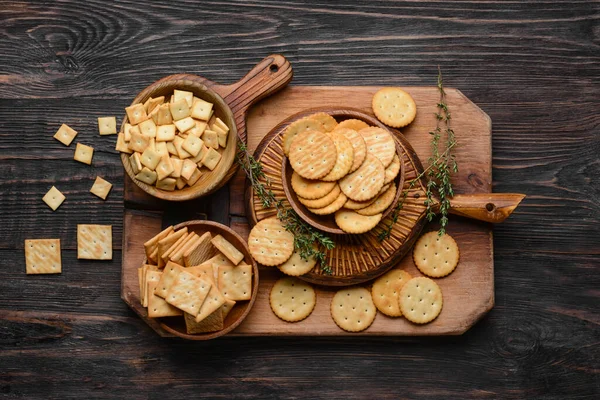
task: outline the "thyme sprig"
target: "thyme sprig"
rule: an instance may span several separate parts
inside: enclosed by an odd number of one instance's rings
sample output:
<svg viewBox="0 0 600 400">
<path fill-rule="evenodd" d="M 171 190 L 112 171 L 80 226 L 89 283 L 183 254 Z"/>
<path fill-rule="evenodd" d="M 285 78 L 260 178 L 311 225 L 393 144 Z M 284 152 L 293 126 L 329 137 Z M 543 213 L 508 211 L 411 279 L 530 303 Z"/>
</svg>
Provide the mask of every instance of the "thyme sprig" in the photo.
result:
<svg viewBox="0 0 600 400">
<path fill-rule="evenodd" d="M 426 187 L 427 199 L 423 202 L 426 207 L 426 218 L 430 222 L 435 218 L 436 214 L 434 207 L 436 203 L 433 197 L 437 194 L 440 200 L 439 210 L 440 216 L 440 228 L 437 233 L 441 236 L 445 233 L 448 222 L 447 214 L 450 208 L 450 201 L 447 197 L 452 197 L 454 193 L 450 178 L 451 171 L 455 173 L 459 171 L 455 156 L 451 151 L 457 144 L 454 132 L 450 125 L 451 115 L 446 100 L 446 94 L 444 90 L 441 70 L 438 66 L 438 73 L 437 86 L 440 93 L 440 100 L 437 104 L 436 121 L 436 127 L 433 131 L 429 132 L 432 136 L 432 155 L 428 158 L 429 166 L 421 173 L 409 182 L 409 187 L 405 189 L 394 210 L 390 221 L 384 230 L 378 234 L 378 239 L 382 241 L 389 238 L 394 224 L 398 221 L 399 215 L 403 207 L 409 192 L 422 177 L 427 175 L 428 179 Z M 446 148 L 440 155 L 439 150 L 440 141 L 444 132 L 446 137 Z"/>
<path fill-rule="evenodd" d="M 317 231 L 301 219 L 293 209 L 289 209 L 285 207 L 281 199 L 277 199 L 271 188 L 271 182 L 262 169 L 262 164 L 249 154 L 247 147 L 242 141 L 238 141 L 238 151 L 236 155 L 236 160 L 249 179 L 255 194 L 260 200 L 264 208 L 275 208 L 277 212 L 277 216 L 287 231 L 291 232 L 294 236 L 294 243 L 295 249 L 299 250 L 302 259 L 307 260 L 312 257 L 318 262 L 323 272 L 328 275 L 332 274 L 332 269 L 327 263 L 325 252 L 322 249 L 332 250 L 336 244 L 326 235 Z"/>
</svg>

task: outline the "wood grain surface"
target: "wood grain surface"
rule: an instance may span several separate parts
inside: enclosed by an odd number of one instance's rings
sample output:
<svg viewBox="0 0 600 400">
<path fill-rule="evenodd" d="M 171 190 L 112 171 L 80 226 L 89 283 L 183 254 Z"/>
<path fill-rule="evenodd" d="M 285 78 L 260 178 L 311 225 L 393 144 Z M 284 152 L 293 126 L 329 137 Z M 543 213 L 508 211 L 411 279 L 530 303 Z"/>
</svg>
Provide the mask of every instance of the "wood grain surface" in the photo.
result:
<svg viewBox="0 0 600 400">
<path fill-rule="evenodd" d="M 0 2 L 0 254 L 0 398 L 148 398 L 195 397 L 260 398 L 595 399 L 600 393 L 599 243 L 600 233 L 600 113 L 600 4 L 597 0 L 561 1 L 381 1 L 359 2 L 289 1 L 117 2 L 68 0 L 57 2 L 35 1 Z M 97 136 L 96 116 L 123 115 L 123 109 L 145 86 L 170 73 L 194 73 L 223 84 L 235 82 L 264 57 L 277 52 L 287 56 L 294 68 L 294 85 L 376 85 L 431 86 L 440 64 L 448 85 L 459 89 L 492 117 L 493 191 L 525 193 L 529 196 L 506 222 L 494 228 L 494 246 L 496 307 L 463 336 L 443 338 L 319 338 L 236 338 L 200 343 L 158 337 L 120 298 L 120 268 L 123 215 L 123 173 L 111 136 Z M 63 273 L 57 276 L 25 276 L 23 241 L 27 238 L 61 238 Z M 114 252 L 112 263 L 76 260 L 76 223 L 113 224 Z M 244 227 L 236 209 L 226 210 L 230 194 L 225 187 L 188 212 Z M 73 150 L 51 139 L 62 122 L 80 131 L 77 140 L 96 148 L 92 167 L 72 161 Z M 88 192 L 97 174 L 115 184 L 105 203 Z M 54 214 L 40 199 L 55 184 L 68 198 Z M 170 222 L 180 222 L 186 203 L 166 215 Z"/>
</svg>

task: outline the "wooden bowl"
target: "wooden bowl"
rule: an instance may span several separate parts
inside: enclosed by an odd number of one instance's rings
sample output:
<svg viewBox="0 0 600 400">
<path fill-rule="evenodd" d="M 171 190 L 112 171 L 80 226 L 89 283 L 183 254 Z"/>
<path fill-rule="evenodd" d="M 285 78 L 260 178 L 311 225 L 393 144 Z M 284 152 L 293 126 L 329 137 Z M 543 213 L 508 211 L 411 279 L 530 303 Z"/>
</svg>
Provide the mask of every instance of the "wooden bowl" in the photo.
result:
<svg viewBox="0 0 600 400">
<path fill-rule="evenodd" d="M 160 324 L 163 329 L 181 338 L 192 340 L 207 340 L 216 338 L 224 335 L 230 332 L 238 326 L 246 317 L 249 313 L 257 297 L 259 285 L 259 271 L 256 263 L 250 254 L 246 241 L 242 239 L 239 235 L 227 226 L 211 221 L 194 220 L 178 224 L 173 228 L 176 230 L 187 226 L 189 232 L 194 232 L 200 236 L 209 230 L 213 234 L 220 234 L 244 254 L 244 262 L 252 266 L 253 272 L 251 300 L 245 301 L 238 301 L 227 316 L 224 322 L 224 328 L 220 331 L 196 334 L 188 334 L 183 316 L 159 318 Z"/>
<path fill-rule="evenodd" d="M 192 187 L 188 186 L 180 190 L 165 191 L 137 180 L 128 160 L 129 154 L 121 154 L 121 159 L 126 172 L 135 184 L 147 193 L 160 199 L 174 201 L 185 201 L 208 195 L 219 189 L 231 179 L 237 170 L 237 166 L 234 162 L 239 140 L 246 141 L 245 117 L 248 110 L 254 103 L 282 89 L 291 81 L 293 74 L 291 65 L 284 56 L 274 54 L 265 58 L 253 68 L 239 81 L 229 85 L 221 85 L 200 76 L 188 74 L 181 74 L 168 76 L 152 84 L 139 93 L 132 103 L 143 103 L 150 97 L 171 96 L 175 89 L 190 91 L 196 96 L 214 104 L 215 115 L 225 122 L 230 129 L 227 146 L 223 152 L 221 160 L 213 171 L 203 169 L 201 177 Z M 127 121 L 127 116 L 124 117 L 122 127 Z"/>
<path fill-rule="evenodd" d="M 154 83 L 142 91 L 131 104 L 142 103 L 151 97 L 165 96 L 166 101 L 172 94 L 175 89 L 193 92 L 195 96 L 213 104 L 214 114 L 226 123 L 230 130 L 226 147 L 221 155 L 221 159 L 213 171 L 204 168 L 198 181 L 192 186 L 187 186 L 181 190 L 167 191 L 159 189 L 153 185 L 149 185 L 136 179 L 129 161 L 129 154 L 121 153 L 121 159 L 126 172 L 136 185 L 149 194 L 164 200 L 177 201 L 191 200 L 214 192 L 226 183 L 225 179 L 234 162 L 238 141 L 238 133 L 233 113 L 221 96 L 203 84 L 195 81 L 173 77 L 172 79 L 164 79 Z M 125 114 L 123 125 L 129 120 Z"/>
<path fill-rule="evenodd" d="M 393 210 L 400 198 L 404 181 L 404 164 L 403 160 L 404 154 L 403 150 L 393 132 L 375 118 L 359 110 L 347 109 L 311 109 L 291 117 L 283 124 L 281 132 L 284 132 L 288 125 L 294 121 L 316 112 L 325 112 L 331 115 L 339 122 L 348 119 L 360 119 L 372 126 L 376 126 L 385 129 L 392 135 L 396 144 L 396 150 L 400 160 L 401 169 L 394 181 L 396 185 L 397 189 L 395 197 L 392 203 L 383 214 L 382 220 L 386 218 Z M 350 233 L 345 232 L 338 227 L 334 218 L 334 214 L 326 215 L 318 215 L 310 212 L 306 206 L 299 202 L 298 197 L 291 186 L 291 179 L 293 170 L 287 158 L 284 154 L 282 165 L 282 181 L 284 192 L 289 203 L 299 216 L 307 223 L 315 228 L 329 233 L 346 235 Z"/>
</svg>

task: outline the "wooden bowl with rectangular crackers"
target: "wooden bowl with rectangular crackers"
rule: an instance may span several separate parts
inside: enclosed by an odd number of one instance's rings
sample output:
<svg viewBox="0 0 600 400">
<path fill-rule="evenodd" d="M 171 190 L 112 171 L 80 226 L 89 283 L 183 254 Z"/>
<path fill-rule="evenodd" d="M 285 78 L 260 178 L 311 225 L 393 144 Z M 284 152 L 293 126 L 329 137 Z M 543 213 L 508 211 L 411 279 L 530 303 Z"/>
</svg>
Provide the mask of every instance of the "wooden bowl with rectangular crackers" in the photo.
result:
<svg viewBox="0 0 600 400">
<path fill-rule="evenodd" d="M 386 218 L 393 210 L 400 198 L 404 181 L 404 173 L 403 150 L 393 132 L 375 118 L 359 110 L 351 109 L 341 109 L 319 108 L 304 111 L 291 117 L 278 126 L 278 130 L 285 133 L 285 130 L 292 122 L 316 113 L 324 112 L 335 118 L 338 123 L 344 120 L 355 119 L 363 121 L 369 125 L 385 129 L 394 139 L 396 146 L 396 153 L 400 160 L 400 171 L 394 180 L 397 190 L 393 201 L 383 213 L 382 220 Z M 291 184 L 293 169 L 290 164 L 288 158 L 284 156 L 282 164 L 282 179 L 283 189 L 286 197 L 291 206 L 302 219 L 310 225 L 319 230 L 334 234 L 348 235 L 349 233 L 345 232 L 337 226 L 334 218 L 334 214 L 324 215 L 318 215 L 312 212 L 303 204 L 299 201 L 298 196 L 292 188 Z"/>
<path fill-rule="evenodd" d="M 212 221 L 192 220 L 174 226 L 175 231 L 187 226 L 188 232 L 194 232 L 200 236 L 208 231 L 214 235 L 220 235 L 243 253 L 244 257 L 241 263 L 245 263 L 252 266 L 253 275 L 252 278 L 252 291 L 250 300 L 242 301 L 238 301 L 233 307 L 223 322 L 223 329 L 213 332 L 188 334 L 186 330 L 186 324 L 183 316 L 158 318 L 161 327 L 168 332 L 179 337 L 190 340 L 207 340 L 216 338 L 224 335 L 235 329 L 246 317 L 249 313 L 257 297 L 259 285 L 259 275 L 258 266 L 250 254 L 246 241 L 229 227 Z"/>
</svg>

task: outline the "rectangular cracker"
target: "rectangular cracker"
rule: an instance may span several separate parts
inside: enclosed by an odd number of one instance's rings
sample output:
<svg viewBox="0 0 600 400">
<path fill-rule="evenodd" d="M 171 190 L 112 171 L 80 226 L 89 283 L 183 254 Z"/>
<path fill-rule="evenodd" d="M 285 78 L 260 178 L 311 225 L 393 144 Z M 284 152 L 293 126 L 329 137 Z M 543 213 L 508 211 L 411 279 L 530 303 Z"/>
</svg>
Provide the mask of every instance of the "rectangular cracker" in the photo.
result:
<svg viewBox="0 0 600 400">
<path fill-rule="evenodd" d="M 183 254 L 184 260 L 184 265 L 187 267 L 198 265 L 209 259 L 210 256 L 213 250 L 210 242 L 212 238 L 211 232 L 206 232 L 202 235 L 201 235 L 191 248 Z"/>
<path fill-rule="evenodd" d="M 220 309 L 223 304 L 225 304 L 225 298 L 220 292 L 217 286 L 210 275 L 205 275 L 202 279 L 211 284 L 211 287 L 201 307 L 200 308 L 196 317 L 196 322 L 200 322 L 206 318 L 214 312 Z"/>
<path fill-rule="evenodd" d="M 176 132 L 176 126 L 173 124 L 169 124 L 165 125 L 161 125 L 157 127 L 156 140 L 157 141 L 170 141 L 174 140 Z"/>
<path fill-rule="evenodd" d="M 147 257 L 150 258 L 150 256 L 158 247 L 158 242 L 162 239 L 166 237 L 172 232 L 173 232 L 173 226 L 171 225 L 144 243 L 145 252 Z"/>
<path fill-rule="evenodd" d="M 207 152 L 205 154 L 201 162 L 205 166 L 212 171 L 216 167 L 219 162 L 221 158 L 221 154 L 213 148 L 209 148 Z"/>
<path fill-rule="evenodd" d="M 208 147 L 211 148 L 215 149 L 215 150 L 219 148 L 218 136 L 217 132 L 207 129 L 206 129 L 203 135 L 204 144 Z"/>
<path fill-rule="evenodd" d="M 200 138 L 203 134 L 207 126 L 207 123 L 203 121 L 195 120 L 194 119 L 195 125 L 195 126 L 187 131 L 187 133 L 196 136 Z"/>
<path fill-rule="evenodd" d="M 112 184 L 102 178 L 98 176 L 97 176 L 95 181 L 92 187 L 91 186 L 90 192 L 95 195 L 104 200 L 106 200 L 107 197 L 112 187 Z"/>
<path fill-rule="evenodd" d="M 205 281 L 185 271 L 181 271 L 177 276 L 170 286 L 164 299 L 170 304 L 192 315 L 197 315 L 211 288 L 211 283 Z"/>
<path fill-rule="evenodd" d="M 199 237 L 195 232 L 191 232 L 186 239 L 184 243 L 171 253 L 170 260 L 181 265 L 185 264 L 184 263 L 183 255 L 188 248 L 193 245 L 193 244 Z"/>
<path fill-rule="evenodd" d="M 155 290 L 158 285 L 158 282 L 148 282 L 148 315 L 150 318 L 154 318 L 174 316 L 178 316 L 183 314 L 183 312 L 177 308 L 168 303 L 162 298 L 155 294 Z"/>
<path fill-rule="evenodd" d="M 94 151 L 94 148 L 80 143 L 77 143 L 74 155 L 74 160 L 81 162 L 88 165 L 91 165 Z"/>
<path fill-rule="evenodd" d="M 193 101 L 193 97 L 194 97 L 192 92 L 175 89 L 173 93 L 173 99 L 172 97 L 173 102 L 176 102 L 182 99 L 185 99 L 189 107 L 192 107 Z"/>
<path fill-rule="evenodd" d="M 125 108 L 127 116 L 129 121 L 132 125 L 136 125 L 148 119 L 148 116 L 144 107 L 142 103 L 138 103 Z"/>
<path fill-rule="evenodd" d="M 195 123 L 194 119 L 190 117 L 187 117 L 176 121 L 174 121 L 174 124 L 181 133 L 185 133 L 191 129 L 195 127 Z"/>
<path fill-rule="evenodd" d="M 129 158 L 129 160 L 133 173 L 137 175 L 143 168 L 142 163 L 141 165 L 140 153 L 136 152 L 134 152 Z"/>
<path fill-rule="evenodd" d="M 143 135 L 150 138 L 156 138 L 157 128 L 157 127 L 153 119 L 150 118 L 140 123 L 138 126 L 142 135 Z"/>
<path fill-rule="evenodd" d="M 175 147 L 177 152 L 177 156 L 182 160 L 191 157 L 191 154 L 190 154 L 182 148 L 182 143 L 183 145 L 184 140 L 181 136 L 176 136 L 172 143 L 173 143 Z"/>
<path fill-rule="evenodd" d="M 178 121 L 185 118 L 189 117 L 191 113 L 190 107 L 185 99 L 181 99 L 169 104 L 169 108 L 173 121 Z"/>
<path fill-rule="evenodd" d="M 162 274 L 162 272 L 147 268 L 146 270 L 144 286 L 144 299 L 143 306 L 147 308 L 150 295 L 149 297 L 149 293 L 148 286 L 149 288 L 149 283 L 154 283 L 159 284 L 157 283 L 161 280 Z"/>
<path fill-rule="evenodd" d="M 220 118 L 216 117 L 214 122 L 213 125 L 213 126 L 217 126 L 227 133 L 229 132 L 229 128 Z"/>
<path fill-rule="evenodd" d="M 166 296 L 169 289 L 171 285 L 180 272 L 184 269 L 182 266 L 172 262 L 168 262 L 164 269 L 163 268 L 163 273 L 155 292 L 157 295 L 164 298 Z"/>
<path fill-rule="evenodd" d="M 244 255 L 234 246 L 228 241 L 220 235 L 216 235 L 211 241 L 214 247 L 216 248 L 224 255 L 235 265 L 239 264 L 244 258 Z"/>
<path fill-rule="evenodd" d="M 191 116 L 196 119 L 207 121 L 209 120 L 213 108 L 213 104 L 198 98 L 197 98 L 195 102 L 193 103 L 191 112 Z"/>
<path fill-rule="evenodd" d="M 148 254 L 148 262 L 156 265 L 157 263 L 158 265 L 157 258 L 158 250 L 156 247 L 149 256 Z"/>
<path fill-rule="evenodd" d="M 188 159 L 187 159 L 183 161 L 183 163 L 180 175 L 183 178 L 187 180 L 192 176 L 194 172 L 197 168 L 197 165 L 192 161 Z"/>
<path fill-rule="evenodd" d="M 133 132 L 133 126 L 130 131 L 131 133 L 131 139 L 128 143 L 128 148 L 133 151 L 141 153 L 148 147 L 150 142 L 150 138 L 143 135 L 141 133 Z"/>
<path fill-rule="evenodd" d="M 232 300 L 250 300 L 252 292 L 252 266 L 244 264 L 241 264 L 237 266 L 227 266 L 223 265 L 219 266 L 218 286 L 223 296 Z"/>
<path fill-rule="evenodd" d="M 60 239 L 27 239 L 24 243 L 24 249 L 26 264 L 26 274 L 57 274 L 62 272 L 61 256 Z"/>
<path fill-rule="evenodd" d="M 135 178 L 147 184 L 152 185 L 157 179 L 157 172 L 153 171 L 146 167 L 143 167 L 141 171 L 137 174 L 136 173 Z"/>
<path fill-rule="evenodd" d="M 99 225 L 77 224 L 77 242 L 78 250 L 77 257 L 78 259 L 101 260 L 112 260 L 112 225 Z"/>
<path fill-rule="evenodd" d="M 166 104 L 163 104 L 158 107 L 157 116 L 157 124 L 160 125 L 165 125 L 172 124 L 172 121 L 173 122 L 168 103 L 164 103 Z"/>
<path fill-rule="evenodd" d="M 200 178 L 202 176 L 202 172 L 197 168 L 196 168 L 193 173 L 191 177 L 188 179 L 183 178 L 189 186 L 193 186 Z"/>
<path fill-rule="evenodd" d="M 160 161 L 156 167 L 157 176 L 158 180 L 162 180 L 170 176 L 174 170 L 174 167 L 171 161 L 171 158 L 167 155 L 163 155 Z"/>
<path fill-rule="evenodd" d="M 188 136 L 184 141 L 182 144 L 182 148 L 192 155 L 192 157 L 196 157 L 201 150 L 202 150 L 203 144 L 203 140 L 198 137 L 194 135 L 188 135 Z"/>
<path fill-rule="evenodd" d="M 226 320 L 227 316 L 236 304 L 236 301 L 226 298 L 225 299 L 225 303 L 221 306 L 221 310 L 224 322 Z"/>
<path fill-rule="evenodd" d="M 182 228 L 176 231 L 172 231 L 164 237 L 159 239 L 157 242 L 158 253 L 158 257 L 161 258 L 164 253 L 176 242 L 183 236 L 187 234 L 187 227 Z"/>
<path fill-rule="evenodd" d="M 57 140 L 64 144 L 65 146 L 69 146 L 77 135 L 77 132 L 66 124 L 62 124 L 53 137 Z"/>
<path fill-rule="evenodd" d="M 185 241 L 188 236 L 187 229 L 184 234 L 178 236 L 178 239 L 167 248 L 163 250 L 159 241 L 159 256 L 158 263 L 159 267 L 164 266 L 170 258 L 170 255 Z M 169 239 L 169 237 L 166 238 Z"/>
<path fill-rule="evenodd" d="M 111 117 L 98 117 L 98 122 L 99 134 L 102 135 L 112 135 L 117 133 L 116 120 L 117 119 L 113 116 Z"/>
<path fill-rule="evenodd" d="M 115 151 L 116 150 L 123 153 L 130 154 L 134 152 L 129 148 L 129 147 L 128 143 L 124 134 L 123 133 L 119 133 L 117 137 L 117 142 L 115 147 Z"/>
<path fill-rule="evenodd" d="M 147 292 L 146 287 L 147 289 L 146 279 L 148 271 L 157 271 L 159 270 L 157 266 L 148 264 L 144 264 L 142 267 L 141 279 L 139 283 L 140 285 L 140 300 L 143 306 L 146 306 L 143 304 L 147 304 L 146 295 Z"/>
</svg>

